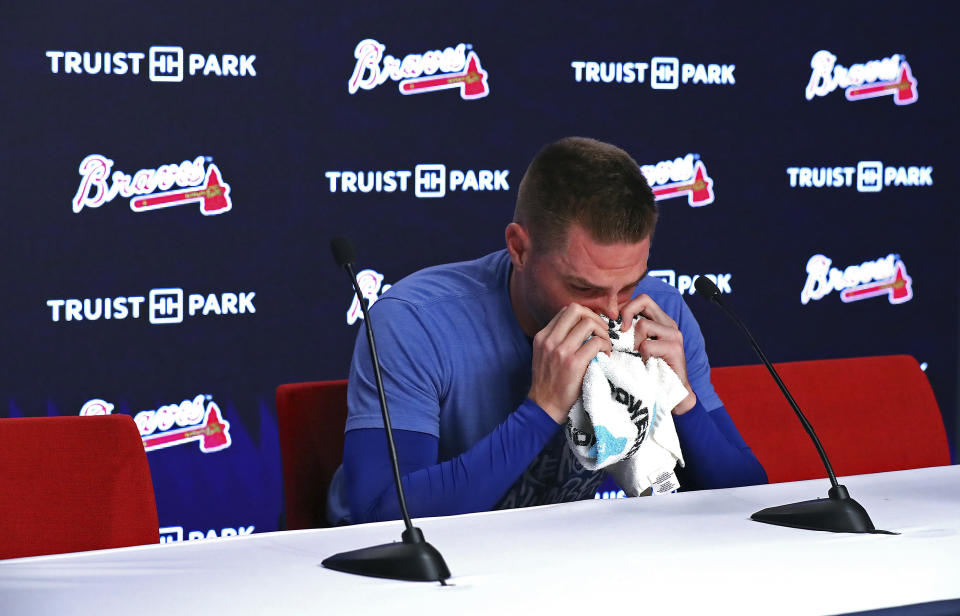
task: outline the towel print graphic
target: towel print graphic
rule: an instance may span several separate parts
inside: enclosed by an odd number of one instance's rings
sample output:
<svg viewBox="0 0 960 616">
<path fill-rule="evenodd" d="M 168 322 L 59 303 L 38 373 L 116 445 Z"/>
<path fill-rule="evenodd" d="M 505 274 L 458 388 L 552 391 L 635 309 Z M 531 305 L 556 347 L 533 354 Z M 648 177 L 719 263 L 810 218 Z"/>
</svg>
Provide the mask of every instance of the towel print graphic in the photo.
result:
<svg viewBox="0 0 960 616">
<path fill-rule="evenodd" d="M 627 437 L 618 438 L 611 434 L 604 426 L 600 425 L 595 427 L 596 441 L 596 445 L 590 449 L 590 455 L 596 458 L 598 464 L 603 464 L 608 458 L 617 456 L 623 451 L 627 442 Z"/>
<path fill-rule="evenodd" d="M 596 443 L 596 436 L 591 432 L 582 430 L 574 426 L 571 422 L 567 422 L 566 427 L 571 439 L 576 446 L 591 447 Z"/>
<path fill-rule="evenodd" d="M 626 406 L 631 420 L 637 428 L 637 437 L 633 445 L 630 450 L 624 458 L 627 459 L 633 456 L 646 439 L 648 428 L 650 424 L 650 414 L 648 408 L 642 406 L 643 402 L 622 388 L 618 387 L 611 381 L 607 379 L 609 385 L 611 390 L 611 397 L 617 402 Z M 602 464 L 608 455 L 602 461 L 598 456 L 598 464 Z M 609 455 L 617 455 L 621 450 Z"/>
</svg>

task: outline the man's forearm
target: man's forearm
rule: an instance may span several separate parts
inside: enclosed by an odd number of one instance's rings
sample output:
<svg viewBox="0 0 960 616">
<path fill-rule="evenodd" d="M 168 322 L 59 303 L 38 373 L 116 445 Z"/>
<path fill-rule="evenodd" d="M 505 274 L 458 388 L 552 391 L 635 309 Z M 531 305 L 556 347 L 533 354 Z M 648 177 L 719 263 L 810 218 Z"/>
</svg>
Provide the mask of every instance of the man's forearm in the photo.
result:
<svg viewBox="0 0 960 616">
<path fill-rule="evenodd" d="M 737 431 L 725 409 L 721 407 L 707 412 L 699 402 L 689 412 L 674 417 L 684 456 L 685 466 L 679 473 L 682 486 L 687 489 L 721 488 L 766 483 L 767 478 L 765 471 Z"/>
<path fill-rule="evenodd" d="M 464 453 L 449 460 L 438 463 L 438 438 L 424 433 L 394 429 L 401 469 L 401 479 L 410 513 L 416 517 L 458 514 L 492 509 L 556 433 L 560 426 L 529 398 L 489 434 Z M 369 522 L 401 518 L 383 429 L 363 429 L 348 432 L 345 439 L 344 464 L 352 522 Z"/>
</svg>

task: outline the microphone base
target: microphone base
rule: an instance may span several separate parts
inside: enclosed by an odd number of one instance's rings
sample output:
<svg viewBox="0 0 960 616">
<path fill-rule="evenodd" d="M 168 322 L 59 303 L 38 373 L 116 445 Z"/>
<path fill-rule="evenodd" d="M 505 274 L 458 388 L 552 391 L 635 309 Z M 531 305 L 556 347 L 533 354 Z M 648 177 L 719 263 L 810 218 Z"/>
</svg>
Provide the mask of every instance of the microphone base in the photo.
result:
<svg viewBox="0 0 960 616">
<path fill-rule="evenodd" d="M 431 544 L 424 541 L 418 529 L 414 529 L 419 535 L 419 540 L 410 538 L 405 530 L 403 537 L 404 541 L 374 546 L 336 554 L 322 561 L 323 566 L 333 570 L 365 576 L 407 581 L 431 581 L 443 583 L 452 576 L 442 556 Z"/>
<path fill-rule="evenodd" d="M 857 501 L 849 497 L 846 487 L 841 485 L 830 489 L 828 498 L 811 500 L 764 509 L 755 513 L 750 518 L 756 521 L 776 525 L 811 530 L 853 533 L 878 533 L 866 511 Z"/>
</svg>

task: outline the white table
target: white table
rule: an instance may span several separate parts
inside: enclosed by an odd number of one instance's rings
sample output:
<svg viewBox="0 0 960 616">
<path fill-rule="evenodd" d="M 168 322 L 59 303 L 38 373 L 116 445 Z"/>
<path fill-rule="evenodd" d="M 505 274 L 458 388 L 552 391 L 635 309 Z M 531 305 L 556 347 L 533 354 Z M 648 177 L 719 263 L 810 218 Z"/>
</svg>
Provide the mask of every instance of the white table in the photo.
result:
<svg viewBox="0 0 960 616">
<path fill-rule="evenodd" d="M 750 521 L 748 516 L 759 508 L 825 496 L 829 483 L 821 480 L 620 500 L 597 500 L 518 510 L 415 520 L 430 542 L 441 551 L 454 576 L 451 586 L 365 578 L 322 569 L 320 561 L 333 553 L 398 540 L 403 523 L 393 522 L 334 529 L 266 533 L 232 538 L 0 561 L 0 615 L 203 614 L 494 614 L 829 614 L 960 598 L 960 465 L 841 478 L 879 528 L 901 532 L 900 536 L 838 534 L 777 527 Z"/>
</svg>

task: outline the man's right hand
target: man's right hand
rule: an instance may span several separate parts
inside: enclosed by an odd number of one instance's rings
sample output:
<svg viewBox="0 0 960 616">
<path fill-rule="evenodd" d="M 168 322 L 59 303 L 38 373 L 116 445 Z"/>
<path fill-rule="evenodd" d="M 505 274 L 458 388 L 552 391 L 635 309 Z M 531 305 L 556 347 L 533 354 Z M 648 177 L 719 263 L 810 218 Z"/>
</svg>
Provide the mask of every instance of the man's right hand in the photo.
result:
<svg viewBox="0 0 960 616">
<path fill-rule="evenodd" d="M 598 314 L 576 303 L 571 303 L 557 313 L 554 317 L 534 338 L 531 388 L 528 397 L 542 408 L 560 425 L 565 422 L 571 408 L 581 393 L 582 381 L 589 363 L 599 352 L 610 352 L 612 348 L 607 324 Z"/>
</svg>

